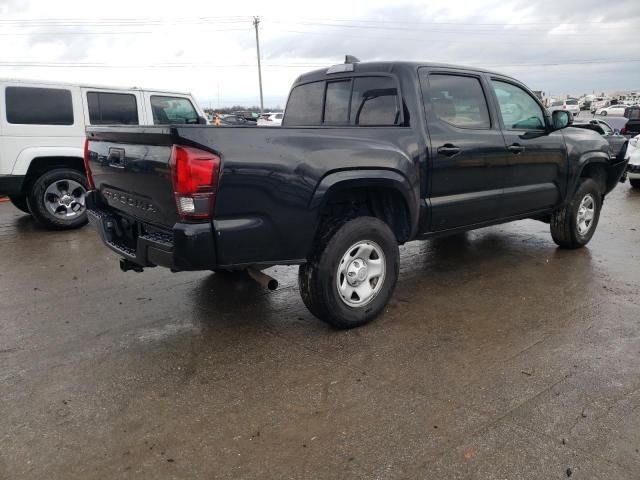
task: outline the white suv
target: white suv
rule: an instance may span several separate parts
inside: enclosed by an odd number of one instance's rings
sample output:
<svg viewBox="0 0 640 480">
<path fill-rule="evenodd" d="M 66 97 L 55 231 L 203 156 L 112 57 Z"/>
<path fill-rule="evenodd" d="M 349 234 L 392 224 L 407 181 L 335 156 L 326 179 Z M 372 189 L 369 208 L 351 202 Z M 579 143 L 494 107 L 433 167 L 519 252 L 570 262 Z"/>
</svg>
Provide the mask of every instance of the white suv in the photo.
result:
<svg viewBox="0 0 640 480">
<path fill-rule="evenodd" d="M 142 125 L 206 123 L 204 113 L 190 94 L 150 90 L 111 88 L 17 80 L 0 80 L 0 196 L 8 195 L 14 205 L 25 213 L 31 213 L 38 222 L 49 228 L 62 229 L 79 227 L 87 222 L 83 196 L 87 186 L 83 162 L 85 125 Z"/>
<path fill-rule="evenodd" d="M 565 100 L 560 100 L 552 102 L 548 109 L 551 113 L 556 110 L 565 110 L 571 112 L 574 116 L 578 116 L 580 112 L 580 108 L 579 105 L 578 100 L 574 99 L 567 99 Z"/>
</svg>

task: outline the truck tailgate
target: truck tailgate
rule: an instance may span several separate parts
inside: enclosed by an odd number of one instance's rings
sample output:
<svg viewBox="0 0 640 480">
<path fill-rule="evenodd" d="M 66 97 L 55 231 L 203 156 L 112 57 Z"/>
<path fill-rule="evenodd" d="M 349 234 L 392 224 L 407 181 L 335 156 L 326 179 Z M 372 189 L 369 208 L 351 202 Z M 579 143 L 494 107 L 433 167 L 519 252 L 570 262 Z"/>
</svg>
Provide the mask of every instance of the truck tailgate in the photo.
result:
<svg viewBox="0 0 640 480">
<path fill-rule="evenodd" d="M 164 227 L 172 227 L 178 218 L 171 176 L 170 159 L 173 142 L 171 127 L 110 127 L 87 127 L 89 165 L 96 188 L 110 207 L 129 216 L 144 222 Z"/>
</svg>

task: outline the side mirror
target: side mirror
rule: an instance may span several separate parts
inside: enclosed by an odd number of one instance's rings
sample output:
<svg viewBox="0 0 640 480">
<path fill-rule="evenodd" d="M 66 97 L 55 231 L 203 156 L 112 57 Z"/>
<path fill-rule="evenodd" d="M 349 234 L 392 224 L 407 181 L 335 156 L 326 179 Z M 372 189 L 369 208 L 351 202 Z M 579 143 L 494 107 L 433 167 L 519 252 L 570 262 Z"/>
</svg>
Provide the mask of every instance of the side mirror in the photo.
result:
<svg viewBox="0 0 640 480">
<path fill-rule="evenodd" d="M 573 122 L 573 116 L 570 112 L 563 110 L 556 110 L 552 112 L 552 122 L 554 130 L 558 130 L 570 126 Z"/>
<path fill-rule="evenodd" d="M 614 135 L 620 135 L 620 130 L 618 129 L 614 129 L 613 134 Z"/>
<path fill-rule="evenodd" d="M 198 119 L 198 124 L 200 124 L 204 125 L 208 124 L 207 119 L 205 117 L 199 116 Z"/>
</svg>

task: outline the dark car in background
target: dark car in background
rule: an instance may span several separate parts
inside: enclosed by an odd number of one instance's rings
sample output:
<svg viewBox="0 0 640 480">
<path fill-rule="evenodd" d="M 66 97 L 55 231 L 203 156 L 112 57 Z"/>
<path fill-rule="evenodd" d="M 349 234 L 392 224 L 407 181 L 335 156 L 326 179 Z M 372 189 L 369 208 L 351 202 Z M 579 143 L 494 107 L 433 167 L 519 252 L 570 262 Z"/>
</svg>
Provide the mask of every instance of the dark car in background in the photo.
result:
<svg viewBox="0 0 640 480">
<path fill-rule="evenodd" d="M 238 115 L 232 114 L 227 115 L 220 115 L 220 121 L 221 125 L 230 125 L 234 126 L 247 125 L 251 124 L 243 117 Z"/>
<path fill-rule="evenodd" d="M 640 134 L 640 106 L 636 105 L 627 108 L 624 113 L 624 117 L 628 120 L 623 128 L 625 129 L 620 131 L 625 135 L 632 137 Z"/>
<path fill-rule="evenodd" d="M 625 124 L 627 119 L 623 118 L 611 118 L 606 121 L 594 118 L 589 120 L 575 120 L 572 127 L 588 129 L 595 131 L 604 137 L 609 144 L 609 149 L 611 157 L 617 158 L 621 160 L 624 159 L 628 144 L 628 139 L 620 133 Z"/>
</svg>

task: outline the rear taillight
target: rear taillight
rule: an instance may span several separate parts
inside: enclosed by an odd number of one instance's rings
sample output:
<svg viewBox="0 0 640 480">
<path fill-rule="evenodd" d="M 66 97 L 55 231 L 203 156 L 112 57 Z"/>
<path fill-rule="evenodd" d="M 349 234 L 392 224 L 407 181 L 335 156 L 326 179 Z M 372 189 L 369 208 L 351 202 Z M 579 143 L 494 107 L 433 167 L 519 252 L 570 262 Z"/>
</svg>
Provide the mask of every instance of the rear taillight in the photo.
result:
<svg viewBox="0 0 640 480">
<path fill-rule="evenodd" d="M 171 164 L 173 184 L 178 213 L 184 219 L 191 219 L 195 220 L 211 218 L 213 214 L 220 169 L 220 157 L 212 153 L 188 146 L 173 145 L 170 163 Z"/>
<path fill-rule="evenodd" d="M 89 155 L 89 142 L 88 138 L 85 138 L 84 149 L 84 165 L 88 184 L 89 190 L 95 190 L 95 185 L 90 168 Z"/>
</svg>

